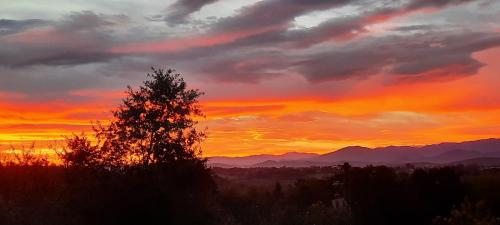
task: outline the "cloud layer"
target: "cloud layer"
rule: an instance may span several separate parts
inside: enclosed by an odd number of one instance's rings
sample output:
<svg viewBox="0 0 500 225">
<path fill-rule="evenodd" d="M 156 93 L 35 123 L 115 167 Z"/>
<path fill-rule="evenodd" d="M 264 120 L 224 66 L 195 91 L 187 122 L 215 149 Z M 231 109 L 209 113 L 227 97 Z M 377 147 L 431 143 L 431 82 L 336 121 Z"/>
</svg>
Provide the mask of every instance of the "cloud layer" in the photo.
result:
<svg viewBox="0 0 500 225">
<path fill-rule="evenodd" d="M 196 79 L 229 82 L 249 82 L 254 83 L 284 75 L 297 74 L 314 83 L 354 78 L 358 79 L 382 73 L 393 76 L 400 81 L 431 81 L 446 80 L 474 74 L 484 65 L 471 57 L 474 53 L 500 45 L 500 34 L 489 26 L 478 23 L 476 27 L 462 27 L 458 24 L 447 21 L 446 17 L 474 16 L 473 8 L 495 11 L 498 4 L 484 8 L 481 0 L 441 1 L 411 0 L 396 2 L 391 1 L 375 2 L 359 0 L 326 1 L 278 0 L 266 0 L 243 6 L 229 16 L 221 17 L 206 15 L 206 20 L 192 20 L 191 15 L 210 5 L 225 3 L 217 1 L 180 0 L 165 5 L 165 19 L 169 25 L 143 18 L 130 17 L 118 11 L 114 14 L 107 14 L 85 9 L 61 15 L 58 19 L 34 18 L 28 19 L 6 18 L 0 20 L 0 63 L 5 74 L 15 74 L 32 71 L 34 66 L 59 67 L 56 71 L 72 73 L 73 67 L 87 67 L 82 73 L 109 73 L 118 71 L 125 76 L 130 72 L 130 65 L 145 65 L 132 71 L 138 71 L 150 64 L 170 64 L 187 73 L 197 75 Z M 297 27 L 297 18 L 322 13 L 329 16 L 316 20 L 316 25 L 303 28 Z M 53 74 L 57 79 L 73 82 L 70 74 Z M 0 77 L 4 83 L 13 83 L 12 75 Z M 460 15 L 453 10 L 469 10 L 470 15 Z M 27 79 L 37 82 L 34 76 Z M 389 28 L 397 23 L 399 27 Z M 81 88 L 87 88 L 84 81 Z M 204 24 L 200 29 L 199 22 Z"/>
</svg>

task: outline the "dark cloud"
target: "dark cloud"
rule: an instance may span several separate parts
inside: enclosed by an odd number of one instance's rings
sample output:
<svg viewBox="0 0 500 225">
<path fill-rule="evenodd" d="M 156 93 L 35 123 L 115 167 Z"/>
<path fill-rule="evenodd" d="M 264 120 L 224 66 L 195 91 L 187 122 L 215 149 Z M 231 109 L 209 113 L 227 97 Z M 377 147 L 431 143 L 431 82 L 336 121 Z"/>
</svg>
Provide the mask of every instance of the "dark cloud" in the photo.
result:
<svg viewBox="0 0 500 225">
<path fill-rule="evenodd" d="M 263 79 L 270 78 L 282 75 L 289 65 L 289 57 L 279 52 L 271 52 L 268 51 L 264 52 L 255 52 L 250 54 L 230 55 L 212 60 L 205 65 L 201 67 L 199 72 L 208 75 L 212 79 L 224 82 L 242 82 L 253 83 Z"/>
<path fill-rule="evenodd" d="M 119 85 L 126 86 L 118 77 L 107 77 L 102 70 L 106 65 L 123 66 L 111 64 L 124 56 L 112 53 L 108 50 L 119 40 L 113 30 L 121 28 L 122 24 L 127 22 L 127 17 L 120 15 L 101 15 L 89 11 L 70 13 L 57 21 L 46 22 L 43 27 L 38 27 L 34 29 L 25 28 L 24 30 L 6 35 L 0 37 L 0 92 L 13 92 L 26 94 L 29 98 L 25 101 L 42 101 L 50 99 L 61 99 L 74 102 L 89 101 L 86 97 L 70 94 L 74 90 L 112 87 Z M 117 72 L 116 76 L 126 73 L 124 70 L 121 74 Z"/>
<path fill-rule="evenodd" d="M 367 77 L 378 73 L 383 67 L 388 60 L 386 60 L 389 55 L 388 53 L 372 51 L 363 53 L 361 49 L 347 51 L 333 51 L 325 53 L 312 55 L 295 63 L 295 67 L 299 73 L 305 77 L 308 80 L 312 82 L 319 82 L 335 80 L 341 80 L 351 78 Z"/>
<path fill-rule="evenodd" d="M 458 65 L 454 72 L 457 76 L 461 76 L 475 73 L 483 65 L 471 57 L 472 53 L 495 45 L 497 40 L 478 40 L 478 43 L 472 43 L 463 49 L 447 46 L 440 48 L 438 43 L 433 43 L 439 36 L 432 33 L 431 25 L 422 25 L 400 28 L 399 31 L 420 30 L 423 36 L 389 36 L 355 42 L 351 40 L 367 32 L 366 26 L 383 22 L 392 18 L 402 16 L 417 10 L 432 8 L 442 8 L 464 3 L 470 1 L 457 1 L 447 0 L 436 3 L 419 0 L 406 1 L 401 4 L 389 4 L 372 8 L 365 12 L 354 15 L 331 19 L 311 28 L 303 29 L 290 29 L 290 21 L 297 16 L 311 11 L 318 10 L 317 6 L 322 5 L 323 9 L 334 6 L 322 1 L 295 1 L 289 6 L 277 13 L 266 14 L 267 11 L 271 12 L 279 1 L 260 2 L 244 9 L 236 16 L 227 18 L 215 25 L 213 29 L 219 29 L 229 33 L 243 29 L 259 29 L 268 26 L 273 29 L 242 37 L 232 42 L 212 46 L 189 49 L 169 55 L 170 59 L 181 58 L 196 58 L 211 57 L 229 52 L 239 52 L 244 57 L 235 57 L 231 53 L 226 59 L 210 60 L 202 72 L 216 80 L 235 82 L 256 82 L 261 79 L 279 75 L 294 68 L 311 82 L 317 82 L 369 76 L 385 70 L 390 73 L 409 76 L 425 73 L 445 66 Z M 276 64 L 272 64 L 273 57 L 268 57 L 268 49 L 280 49 L 285 56 L 289 49 L 306 49 L 318 44 L 327 42 L 336 43 L 346 41 L 351 41 L 345 48 L 332 47 L 330 51 L 300 56 L 279 57 Z M 458 34 L 458 40 L 450 40 L 455 44 L 470 39 Z M 254 49 L 261 49 L 260 53 L 255 54 L 247 60 L 248 54 L 243 54 L 249 51 L 259 52 Z M 335 2 L 335 6 L 339 6 L 349 1 Z M 477 40 L 477 36 L 472 35 L 471 40 Z M 287 24 L 285 26 L 272 27 L 280 24 Z M 254 60 L 259 58 L 259 54 L 264 60 Z M 259 17 L 256 12 L 263 12 Z"/>
<path fill-rule="evenodd" d="M 315 44 L 334 39 L 349 39 L 357 36 L 365 31 L 365 26 L 380 22 L 419 10 L 432 8 L 439 9 L 457 5 L 468 2 L 479 1 L 477 0 L 445 0 L 435 1 L 423 0 L 393 1 L 385 2 L 381 6 L 369 1 L 357 0 L 341 0 L 337 1 L 321 0 L 269 0 L 265 1 L 261 1 L 253 5 L 243 8 L 237 15 L 221 19 L 216 23 L 212 25 L 212 32 L 221 33 L 226 33 L 230 35 L 242 35 L 240 43 L 249 45 L 258 44 L 280 44 L 284 43 L 289 44 L 285 47 L 308 47 Z M 307 29 L 290 30 L 292 23 L 296 17 L 315 11 L 322 11 L 347 5 L 356 6 L 360 9 L 357 13 L 346 16 L 334 18 L 324 22 L 317 26 Z"/>
<path fill-rule="evenodd" d="M 246 50 L 230 51 L 231 48 L 207 49 L 190 54 L 197 55 L 204 54 L 208 57 L 203 57 L 196 61 L 191 62 L 195 64 L 204 64 L 195 71 L 204 74 L 213 80 L 227 82 L 254 82 L 286 74 L 300 74 L 313 83 L 356 78 L 365 78 L 381 72 L 391 76 L 395 79 L 403 81 L 429 81 L 440 80 L 441 78 L 452 79 L 475 74 L 484 65 L 472 57 L 473 53 L 500 45 L 500 35 L 496 33 L 438 32 L 429 31 L 422 33 L 413 33 L 393 35 L 378 37 L 367 37 L 352 41 L 341 46 L 335 45 L 327 45 L 319 48 L 321 52 L 314 51 L 304 54 L 292 54 L 282 50 Z M 226 52 L 226 54 L 208 54 L 210 52 Z M 188 59 L 189 55 L 183 55 Z M 180 57 L 174 55 L 173 58 Z"/>
<path fill-rule="evenodd" d="M 402 26 L 396 27 L 391 30 L 395 31 L 402 32 L 421 31 L 428 31 L 436 28 L 436 27 L 432 25 L 422 24 L 420 25 L 414 25 Z"/>
<path fill-rule="evenodd" d="M 136 60 L 129 58 L 109 61 L 105 63 L 90 63 L 86 64 L 62 66 L 58 65 L 36 65 L 20 67 L 10 67 L 0 66 L 0 93 L 4 92 L 9 93 L 22 93 L 25 97 L 21 101 L 43 101 L 55 99 L 75 103 L 92 101 L 95 98 L 72 93 L 75 91 L 88 89 L 91 90 L 122 90 L 128 85 L 136 85 L 145 79 L 145 74 L 151 65 L 165 66 L 164 62 L 155 64 L 150 61 L 145 62 L 143 58 Z"/>
<path fill-rule="evenodd" d="M 413 77 L 430 73 L 434 76 L 451 76 L 458 77 L 474 74 L 484 65 L 472 57 L 472 53 L 500 45 L 500 35 L 493 33 L 465 33 L 459 34 L 429 33 L 427 34 L 417 34 L 413 36 L 391 36 L 363 41 L 357 45 L 350 45 L 342 49 L 338 49 L 319 54 L 313 54 L 296 63 L 296 67 L 309 81 L 316 82 L 344 79 L 355 77 L 361 77 L 373 75 L 384 70 L 386 73 L 397 75 L 402 78 L 406 76 Z"/>
<path fill-rule="evenodd" d="M 254 48 L 280 48 L 284 49 L 307 48 L 320 43 L 330 40 L 339 40 L 343 39 L 348 40 L 357 36 L 364 32 L 365 32 L 363 18 L 357 17 L 346 17 L 338 19 L 326 21 L 315 27 L 295 30 L 291 30 L 287 28 L 276 29 L 268 31 L 246 36 L 229 43 L 225 43 L 218 46 L 213 46 L 196 49 L 199 51 L 208 50 L 212 51 L 217 50 L 221 50 L 247 48 L 251 47 Z"/>
<path fill-rule="evenodd" d="M 189 15 L 199 10 L 204 6 L 215 2 L 219 0 L 177 0 L 175 3 L 170 6 L 168 10 L 168 14 L 165 18 L 168 24 L 173 25 L 174 25 L 187 22 L 186 19 Z"/>
<path fill-rule="evenodd" d="M 234 34 L 240 32 L 251 32 L 231 42 L 213 46 L 186 49 L 181 52 L 169 53 L 169 58 L 179 60 L 189 57 L 202 57 L 226 51 L 236 51 L 242 48 L 260 48 L 279 47 L 284 49 L 289 48 L 307 48 L 320 43 L 333 40 L 349 40 L 366 32 L 365 26 L 370 25 L 373 21 L 398 15 L 410 9 L 415 10 L 428 7 L 441 7 L 466 2 L 462 0 L 458 1 L 447 0 L 434 3 L 422 0 L 412 0 L 397 8 L 390 4 L 357 15 L 335 18 L 308 29 L 289 30 L 291 23 L 296 17 L 310 12 L 343 6 L 349 4 L 357 4 L 362 5 L 367 3 L 360 0 L 343 0 L 339 1 L 319 0 L 265 0 L 244 8 L 235 16 L 223 18 L 212 26 L 211 32 Z M 118 42 L 118 37 L 113 32 L 113 28 L 127 21 L 128 17 L 121 15 L 109 16 L 97 14 L 89 11 L 71 13 L 52 25 L 53 30 L 48 35 L 54 36 L 54 39 L 48 40 L 44 43 L 21 43 L 17 47 L 15 42 L 6 44 L 0 48 L 0 65 L 15 66 L 26 66 L 38 64 L 53 65 L 74 65 L 101 62 L 106 62 L 124 55 L 108 53 L 110 48 Z M 177 10 L 172 16 L 180 19 L 214 1 L 179 0 L 170 7 Z"/>
<path fill-rule="evenodd" d="M 351 0 L 263 0 L 239 10 L 234 16 L 204 21 L 208 27 L 205 33 L 195 33 L 184 26 L 168 27 L 161 23 L 139 20 L 129 23 L 131 19 L 123 15 L 105 15 L 87 11 L 70 13 L 55 21 L 35 20 L 0 20 L 0 91 L 21 92 L 44 98 L 54 98 L 67 95 L 72 90 L 124 85 L 144 78 L 139 76 L 151 65 L 166 65 L 173 66 L 186 74 L 196 74 L 198 79 L 220 82 L 240 82 L 253 83 L 287 74 L 299 74 L 317 86 L 319 82 L 366 77 L 381 72 L 401 81 L 420 81 L 437 80 L 441 77 L 453 78 L 474 74 L 484 65 L 472 57 L 472 53 L 500 45 L 499 34 L 482 31 L 476 20 L 470 21 L 478 26 L 467 25 L 467 30 L 459 21 L 461 16 L 455 16 L 457 21 L 447 21 L 455 26 L 445 27 L 425 19 L 416 21 L 416 25 L 407 25 L 405 19 L 395 24 L 403 24 L 387 32 L 370 33 L 370 25 L 381 23 L 393 18 L 406 16 L 410 13 L 424 11 L 430 16 L 440 11 L 426 9 L 442 9 L 475 0 L 442 0 L 438 1 L 420 0 L 385 1 Z M 164 40 L 191 39 L 203 41 L 204 36 L 208 36 L 207 43 L 216 42 L 212 45 L 202 43 L 197 47 L 181 46 L 165 52 L 148 51 L 123 53 L 116 53 L 113 47 L 133 46 L 133 42 L 147 43 L 154 39 L 151 46 Z M 163 18 L 172 24 L 188 22 L 192 25 L 196 22 L 186 20 L 191 14 L 216 1 L 179 0 L 168 9 L 172 12 Z M 296 18 L 309 13 L 343 7 L 349 6 L 338 11 L 343 13 L 312 27 L 300 28 L 293 27 Z M 495 21 L 488 17 L 484 21 Z"/>
<path fill-rule="evenodd" d="M 66 16 L 60 21 L 52 22 L 51 25 L 35 31 L 27 30 L 24 32 L 6 36 L 0 40 L 0 65 L 15 67 L 20 67 L 36 65 L 76 65 L 101 62 L 106 62 L 114 58 L 120 57 L 120 55 L 110 53 L 108 48 L 112 47 L 116 39 L 112 35 L 112 27 L 121 23 L 126 20 L 126 16 L 109 16 L 99 15 L 89 11 L 71 13 Z"/>
<path fill-rule="evenodd" d="M 30 57 L 14 65 L 19 66 L 38 65 L 37 64 L 61 66 L 62 65 L 76 65 L 92 63 L 104 63 L 116 58 L 121 57 L 121 55 L 119 55 L 107 52 L 79 50 L 75 51 L 59 52 L 52 55 L 41 55 L 37 57 Z"/>
<path fill-rule="evenodd" d="M 364 27 L 366 24 L 365 17 L 361 16 L 359 17 L 349 17 L 326 21 L 315 27 L 307 29 L 291 31 L 285 33 L 286 39 L 289 44 L 288 46 L 291 46 L 295 48 L 306 48 L 326 41 L 337 40 L 350 40 L 367 31 Z"/>
<path fill-rule="evenodd" d="M 411 10 L 425 8 L 433 7 L 434 8 L 440 8 L 452 5 L 456 5 L 470 2 L 477 1 L 478 0 L 413 0 L 408 4 L 407 9 Z"/>
<path fill-rule="evenodd" d="M 161 58 L 171 60 L 187 60 L 220 55 L 224 55 L 228 52 L 246 53 L 258 49 L 265 50 L 261 52 L 267 52 L 267 49 L 280 49 L 284 51 L 288 49 L 307 48 L 325 41 L 335 39 L 349 39 L 364 32 L 364 18 L 356 17 L 347 17 L 340 19 L 327 21 L 315 27 L 306 29 L 294 30 L 290 30 L 286 28 L 272 30 L 242 37 L 230 42 L 209 46 L 188 48 L 181 51 L 167 53 L 160 56 Z"/>
<path fill-rule="evenodd" d="M 412 0 L 397 6 L 390 4 L 382 6 L 378 6 L 354 15 L 338 17 L 325 21 L 314 27 L 301 29 L 291 29 L 291 22 L 297 16 L 301 15 L 310 11 L 319 10 L 320 6 L 327 8 L 349 3 L 364 5 L 368 4 L 361 1 L 338 1 L 334 4 L 321 1 L 312 1 L 308 2 L 298 1 L 292 1 L 290 5 L 286 6 L 287 10 L 283 10 L 287 13 L 278 14 L 268 13 L 271 18 L 262 19 L 259 15 L 252 13 L 262 11 L 264 16 L 267 9 L 270 10 L 280 1 L 275 0 L 273 1 L 263 1 L 246 8 L 239 14 L 233 17 L 225 18 L 219 23 L 214 25 L 213 29 L 218 30 L 223 33 L 233 34 L 242 30 L 263 29 L 263 30 L 242 36 L 231 42 L 202 47 L 190 48 L 180 52 L 173 53 L 169 53 L 168 57 L 173 58 L 178 57 L 182 58 L 187 57 L 196 58 L 220 54 L 229 51 L 241 51 L 258 48 L 264 49 L 269 48 L 293 49 L 308 48 L 312 46 L 326 42 L 342 42 L 352 40 L 369 31 L 366 27 L 370 25 L 383 22 L 391 19 L 395 17 L 403 16 L 413 11 L 433 7 L 445 7 L 456 4 L 462 3 L 467 1 L 451 1 L 446 0 L 439 4 L 423 3 L 418 3 L 423 0 Z M 418 25 L 420 26 L 406 27 L 406 32 L 409 29 L 430 29 L 431 25 Z M 275 26 L 279 24 L 286 24 L 283 26 Z M 259 17 L 254 20 L 253 17 Z"/>
<path fill-rule="evenodd" d="M 243 8 L 237 15 L 221 19 L 221 20 L 213 26 L 213 31 L 218 32 L 244 32 L 256 30 L 266 31 L 265 30 L 287 27 L 296 17 L 313 11 L 326 10 L 330 8 L 342 6 L 354 1 L 356 0 L 338 0 L 334 1 L 328 0 L 269 0 L 258 2 L 254 5 Z"/>
<path fill-rule="evenodd" d="M 0 72 L 2 75 L 0 78 L 0 90 L 8 92 L 18 92 L 32 94 L 37 98 L 44 99 L 56 97 L 62 93 L 77 89 L 99 86 L 99 83 L 104 83 L 105 78 L 102 78 L 98 76 L 100 75 L 88 73 L 95 70 L 89 66 L 82 66 L 71 68 L 60 67 L 56 68 L 47 66 L 33 66 L 35 67 L 13 69 L 11 68 L 0 67 Z"/>
<path fill-rule="evenodd" d="M 16 33 L 21 32 L 27 29 L 35 27 L 47 25 L 48 23 L 49 22 L 39 19 L 18 20 L 0 19 L 0 36 L 3 35 L 7 35 Z"/>
<path fill-rule="evenodd" d="M 83 11 L 81 12 L 74 12 L 66 16 L 60 21 L 56 25 L 57 29 L 61 31 L 70 32 L 77 31 L 75 32 L 92 31 L 101 28 L 111 27 L 128 21 L 128 17 L 124 15 L 100 15 L 95 13 L 91 11 Z"/>
<path fill-rule="evenodd" d="M 349 40 L 367 32 L 366 26 L 386 21 L 395 17 L 399 17 L 417 10 L 429 8 L 442 8 L 475 0 L 461 0 L 457 1 L 451 0 L 438 1 L 418 0 L 412 0 L 400 6 L 386 5 L 383 7 L 376 7 L 367 11 L 362 12 L 357 15 L 345 16 L 328 20 L 312 28 L 290 30 L 289 27 L 285 27 L 279 28 L 242 38 L 241 43 L 253 45 L 282 45 L 287 48 L 306 48 L 310 46 L 332 40 Z M 423 29 L 427 25 L 420 25 L 420 29 Z M 357 3 L 360 4 L 359 0 Z"/>
</svg>

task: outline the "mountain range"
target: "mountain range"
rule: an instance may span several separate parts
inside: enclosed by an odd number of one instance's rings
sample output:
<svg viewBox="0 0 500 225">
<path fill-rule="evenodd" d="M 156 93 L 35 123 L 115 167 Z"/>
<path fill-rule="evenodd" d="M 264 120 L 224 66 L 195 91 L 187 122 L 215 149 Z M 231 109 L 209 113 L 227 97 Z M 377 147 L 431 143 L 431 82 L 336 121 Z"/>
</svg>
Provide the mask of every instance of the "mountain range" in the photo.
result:
<svg viewBox="0 0 500 225">
<path fill-rule="evenodd" d="M 208 165 L 214 167 L 298 167 L 321 166 L 328 166 L 341 164 L 345 162 L 355 165 L 393 165 L 414 164 L 431 166 L 438 165 L 473 164 L 492 166 L 500 166 L 500 139 L 491 138 L 473 141 L 459 142 L 451 142 L 421 146 L 393 146 L 370 148 L 359 146 L 350 146 L 324 154 L 291 152 L 280 155 L 275 155 L 267 154 L 237 157 L 217 156 L 208 158 Z"/>
</svg>

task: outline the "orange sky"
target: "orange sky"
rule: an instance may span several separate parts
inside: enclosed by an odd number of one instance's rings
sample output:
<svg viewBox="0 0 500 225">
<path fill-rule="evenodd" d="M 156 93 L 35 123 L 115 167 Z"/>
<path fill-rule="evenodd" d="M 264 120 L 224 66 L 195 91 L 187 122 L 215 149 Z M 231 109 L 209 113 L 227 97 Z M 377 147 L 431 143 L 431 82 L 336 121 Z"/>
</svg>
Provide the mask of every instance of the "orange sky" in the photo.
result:
<svg viewBox="0 0 500 225">
<path fill-rule="evenodd" d="M 362 81 L 355 85 L 350 95 L 335 99 L 307 97 L 290 99 L 247 99 L 239 101 L 210 100 L 210 92 L 201 101 L 207 117 L 201 121 L 200 127 L 208 127 L 208 138 L 203 145 L 206 156 L 219 155 L 244 155 L 266 153 L 276 154 L 292 151 L 323 153 L 350 145 L 378 146 L 393 145 L 417 145 L 448 141 L 460 141 L 494 137 L 500 137 L 500 65 L 495 63 L 500 56 L 500 47 L 475 54 L 475 58 L 488 65 L 482 68 L 477 75 L 451 81 L 435 83 L 396 83 L 388 84 L 379 75 Z M 23 99 L 22 95 L 1 96 L 11 101 L 0 101 L 0 142 L 3 149 L 22 144 L 28 146 L 32 141 L 41 146 L 58 143 L 53 140 L 61 140 L 66 135 L 87 131 L 91 120 L 104 120 L 108 118 L 110 109 L 119 103 L 120 91 L 87 91 L 75 93 L 84 96 L 99 96 L 99 101 L 74 105 L 66 102 L 16 103 L 15 98 Z"/>
<path fill-rule="evenodd" d="M 206 122 L 210 136 L 205 145 L 209 155 L 243 155 L 261 153 L 282 153 L 290 151 L 299 151 L 323 153 L 350 145 L 376 146 L 397 145 L 417 145 L 451 141 L 461 141 L 495 137 L 500 137 L 500 65 L 494 63 L 500 56 L 500 48 L 477 53 L 475 57 L 482 62 L 488 64 L 477 75 L 444 83 L 418 83 L 386 85 L 376 78 L 365 80 L 356 87 L 356 95 L 334 100 L 322 99 L 287 100 L 258 100 L 238 102 L 206 102 L 208 118 Z"/>
</svg>

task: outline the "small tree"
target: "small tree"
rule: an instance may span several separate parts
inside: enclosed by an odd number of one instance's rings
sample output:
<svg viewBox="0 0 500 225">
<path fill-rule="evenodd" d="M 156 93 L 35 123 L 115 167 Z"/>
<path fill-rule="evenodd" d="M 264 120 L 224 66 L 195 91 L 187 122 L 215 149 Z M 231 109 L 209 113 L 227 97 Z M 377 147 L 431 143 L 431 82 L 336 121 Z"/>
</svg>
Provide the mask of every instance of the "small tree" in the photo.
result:
<svg viewBox="0 0 500 225">
<path fill-rule="evenodd" d="M 18 153 L 13 146 L 11 146 L 11 150 L 14 154 L 15 160 L 13 163 L 11 160 L 10 164 L 13 164 L 23 166 L 47 166 L 49 165 L 49 161 L 48 156 L 35 148 L 35 144 L 33 141 L 30 146 L 27 148 L 23 145 L 19 151 Z"/>
<path fill-rule="evenodd" d="M 130 165 L 140 165 L 147 166 L 153 164 L 164 164 L 175 161 L 184 160 L 198 160 L 201 153 L 198 143 L 204 139 L 205 135 L 194 127 L 197 123 L 196 118 L 203 116 L 198 103 L 198 99 L 203 93 L 196 89 L 188 89 L 185 81 L 172 69 L 165 70 L 152 68 L 152 73 L 147 75 L 148 79 L 136 91 L 128 86 L 127 96 L 119 107 L 113 111 L 114 118 L 107 126 L 99 123 L 94 127 L 97 142 L 96 146 L 89 145 L 87 140 L 76 136 L 66 141 L 70 152 L 80 152 L 84 155 L 88 152 L 97 152 L 91 157 L 76 157 L 76 155 L 68 157 L 62 157 L 64 161 L 69 161 L 74 164 L 83 165 L 96 162 L 107 167 Z"/>
<path fill-rule="evenodd" d="M 67 138 L 66 141 L 67 148 L 63 148 L 62 152 L 58 152 L 59 156 L 66 166 L 79 166 L 77 167 L 94 166 L 100 163 L 98 161 L 99 158 L 97 146 L 93 146 L 86 136 L 82 133 L 80 136 L 76 135 L 70 138 Z"/>
</svg>

